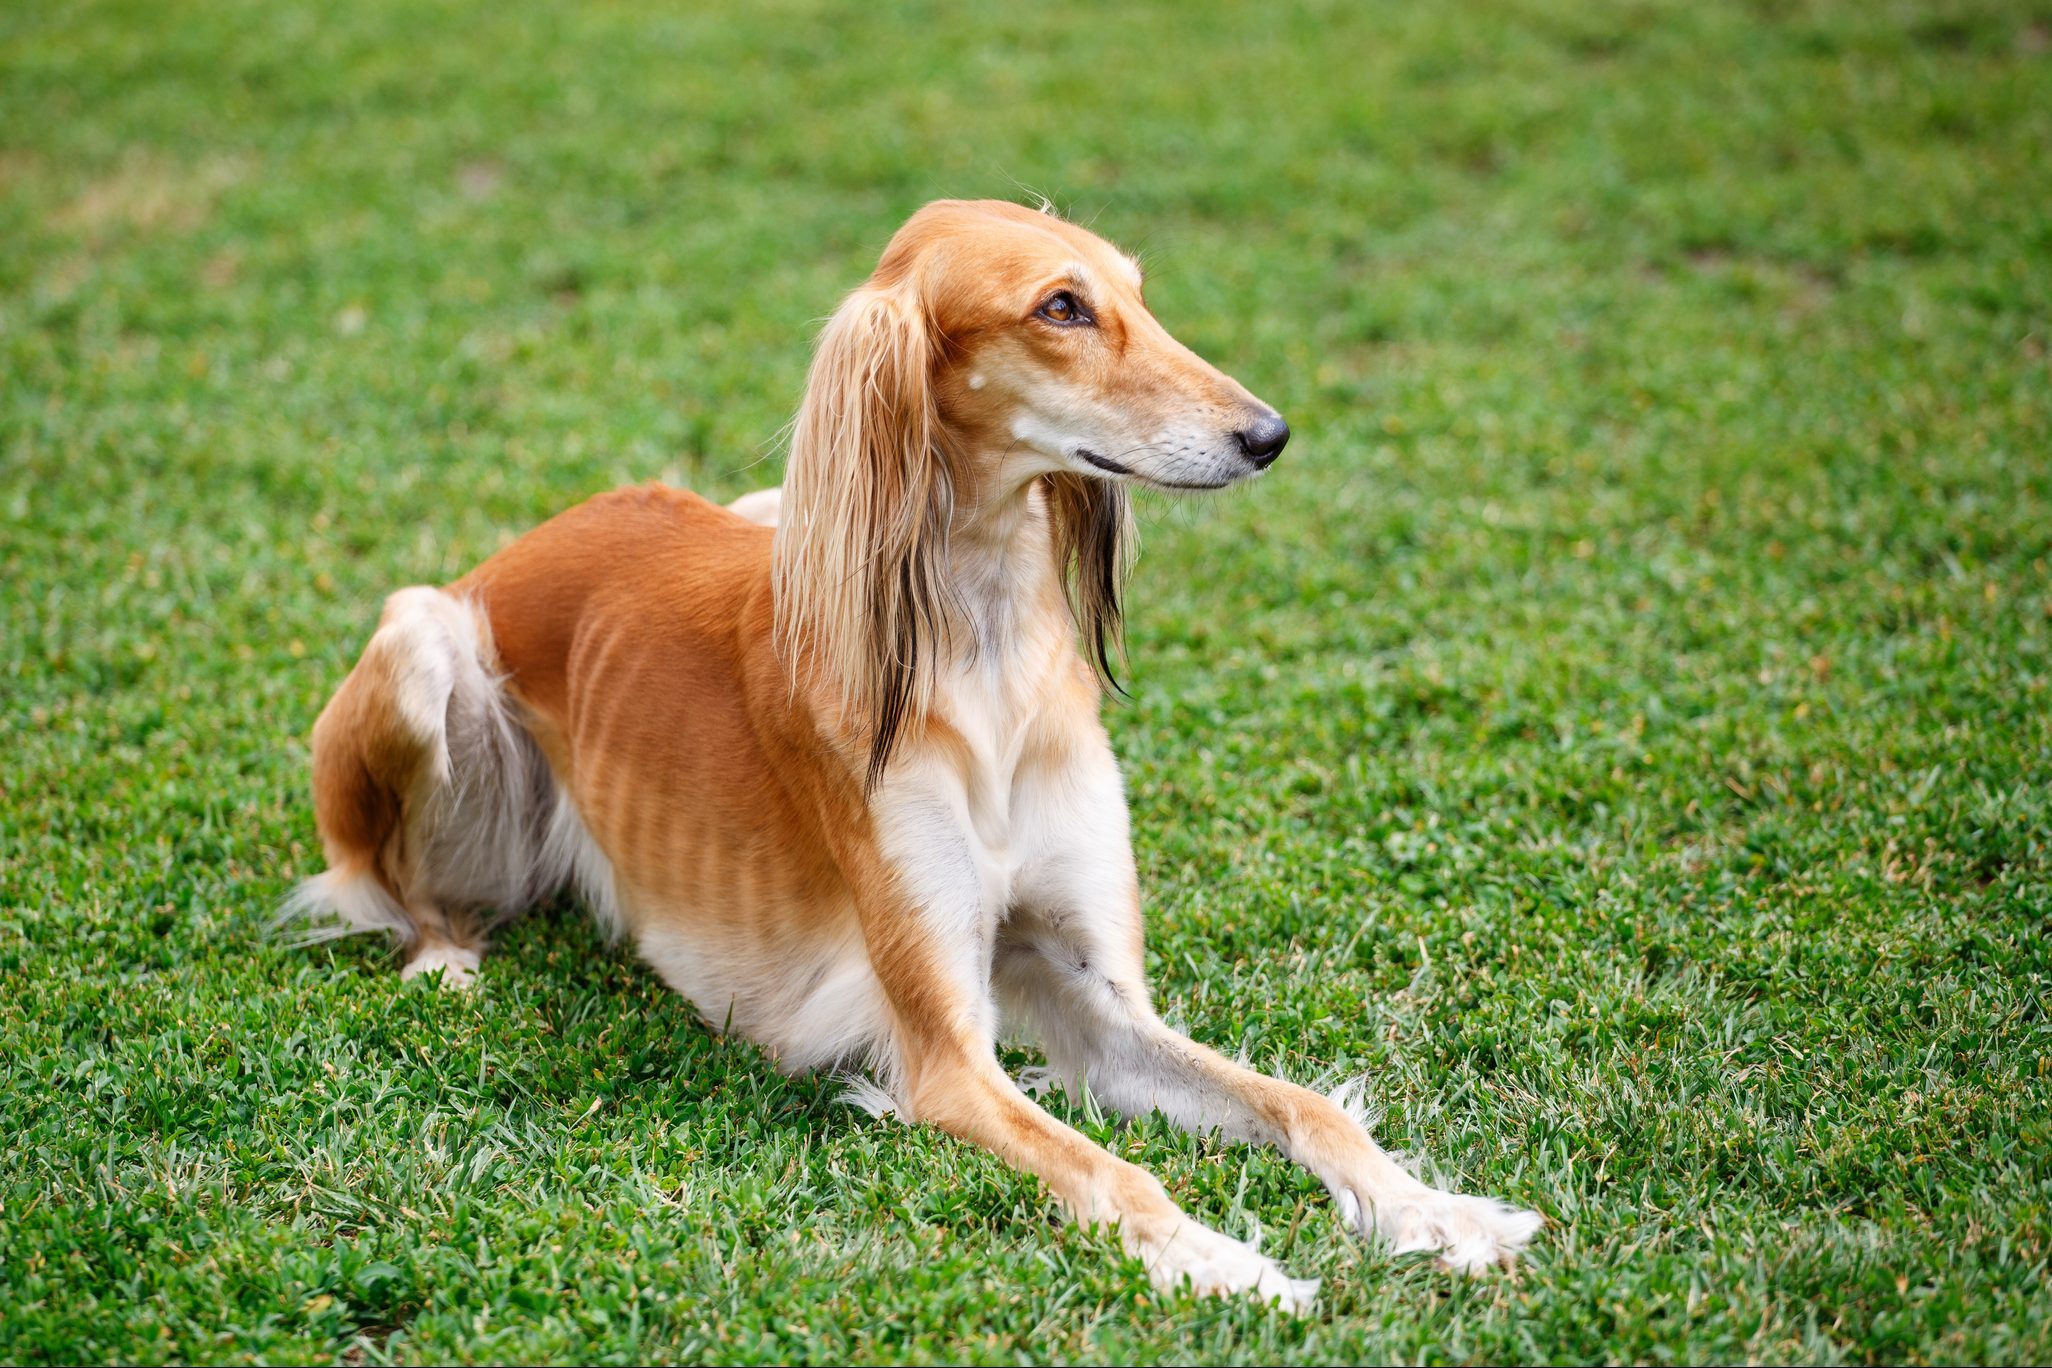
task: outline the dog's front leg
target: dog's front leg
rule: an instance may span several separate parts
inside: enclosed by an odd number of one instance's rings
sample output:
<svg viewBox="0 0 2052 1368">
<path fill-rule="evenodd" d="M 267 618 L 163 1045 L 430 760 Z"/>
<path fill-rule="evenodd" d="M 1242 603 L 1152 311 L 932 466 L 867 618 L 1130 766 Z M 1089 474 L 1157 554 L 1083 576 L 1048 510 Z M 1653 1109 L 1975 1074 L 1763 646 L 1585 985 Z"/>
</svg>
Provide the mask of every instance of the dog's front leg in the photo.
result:
<svg viewBox="0 0 2052 1368">
<path fill-rule="evenodd" d="M 1443 1264 L 1469 1272 L 1510 1261 L 1542 1224 L 1539 1216 L 1492 1200 L 1442 1191 L 1418 1180 L 1381 1149 L 1351 1109 L 1318 1092 L 1260 1074 L 1172 1030 L 1155 1015 L 1144 976 L 1140 906 L 1122 792 L 1109 748 L 1080 754 L 1050 782 L 1021 785 L 1017 805 L 1023 829 L 1037 832 L 1041 850 L 1027 859 L 1012 911 L 997 946 L 992 978 L 1008 1010 L 1041 1038 L 1054 1076 L 1073 1087 L 1086 1083 L 1097 1100 L 1128 1115 L 1157 1110 L 1180 1126 L 1274 1146 L 1321 1179 L 1358 1235 L 1379 1235 L 1397 1251 L 1438 1250 Z"/>
<path fill-rule="evenodd" d="M 1089 984 L 1072 940 L 1036 953 L 1006 947 L 1000 971 L 1008 981 L 1042 978 L 1036 1020 L 1062 1023 L 1043 1032 L 1055 1076 L 1084 1083 L 1109 1108 L 1131 1115 L 1155 1110 L 1190 1131 L 1219 1130 L 1230 1137 L 1273 1146 L 1316 1175 L 1333 1194 L 1348 1225 L 1360 1236 L 1378 1235 L 1396 1252 L 1434 1250 L 1444 1265 L 1467 1273 L 1510 1262 L 1541 1225 L 1540 1217 L 1493 1200 L 1436 1189 L 1419 1180 L 1383 1151 L 1350 1109 L 1332 1098 L 1233 1062 L 1163 1024 L 1146 1003 L 1143 984 Z"/>
<path fill-rule="evenodd" d="M 988 965 L 1003 899 L 1002 879 L 987 868 L 960 797 L 943 782 L 923 784 L 916 770 L 910 778 L 898 777 L 875 804 L 875 859 L 859 854 L 848 862 L 869 957 L 892 1009 L 897 1101 L 908 1120 L 929 1122 L 1042 1179 L 1074 1220 L 1116 1227 L 1125 1247 L 1142 1260 L 1156 1284 L 1168 1290 L 1185 1284 L 1198 1293 L 1249 1292 L 1297 1310 L 1309 1304 L 1317 1283 L 1295 1281 L 1254 1249 L 1187 1218 L 1153 1175 L 1112 1155 L 1048 1114 L 1018 1089 L 996 1060 Z"/>
</svg>

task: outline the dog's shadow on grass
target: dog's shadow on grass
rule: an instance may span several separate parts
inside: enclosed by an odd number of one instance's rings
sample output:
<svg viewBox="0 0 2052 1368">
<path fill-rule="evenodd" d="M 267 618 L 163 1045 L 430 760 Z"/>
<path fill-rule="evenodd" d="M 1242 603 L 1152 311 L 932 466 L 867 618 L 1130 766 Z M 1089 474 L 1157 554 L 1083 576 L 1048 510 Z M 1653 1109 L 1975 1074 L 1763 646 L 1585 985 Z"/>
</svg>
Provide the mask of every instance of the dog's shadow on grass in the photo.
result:
<svg viewBox="0 0 2052 1368">
<path fill-rule="evenodd" d="M 702 1016 L 694 1004 L 664 983 L 627 940 L 610 941 L 579 902 L 567 895 L 502 923 L 494 933 L 475 985 L 464 990 L 445 986 L 429 975 L 402 982 L 397 947 L 368 934 L 285 952 L 324 961 L 325 977 L 348 996 L 373 998 L 378 1008 L 338 1022 L 367 1059 L 387 1050 L 409 1062 L 417 1095 L 427 1090 L 446 1106 L 494 1106 L 511 1125 L 572 1129 L 599 1112 L 639 1112 L 684 1125 L 718 1116 L 697 1150 L 713 1160 L 723 1138 L 738 1159 L 759 1127 L 795 1127 L 820 1138 L 878 1125 L 877 1116 L 853 1099 L 854 1085 L 870 1080 L 857 1060 L 838 1068 L 787 1074 L 768 1050 Z M 1037 1100 L 1060 1119 L 1104 1140 L 1136 1123 L 1055 1088 Z M 1003 1043 L 999 1062 L 1015 1079 L 1038 1073 L 1046 1061 L 1036 1049 Z"/>
<path fill-rule="evenodd" d="M 365 934 L 287 953 L 324 959 L 327 976 L 349 994 L 375 997 L 378 1011 L 352 1015 L 347 1028 L 367 1057 L 383 1046 L 418 1064 L 450 1105 L 496 1104 L 511 1123 L 542 1128 L 576 1125 L 597 1111 L 641 1111 L 687 1123 L 718 1112 L 724 1122 L 707 1132 L 746 1143 L 745 1114 L 760 1124 L 798 1124 L 817 1134 L 873 1124 L 873 1117 L 845 1101 L 855 1071 L 783 1072 L 767 1050 L 703 1017 L 691 1002 L 664 983 L 627 941 L 611 942 L 580 903 L 567 896 L 503 922 L 494 933 L 474 987 L 445 987 L 432 975 L 401 981 L 401 957 L 389 943 Z"/>
</svg>

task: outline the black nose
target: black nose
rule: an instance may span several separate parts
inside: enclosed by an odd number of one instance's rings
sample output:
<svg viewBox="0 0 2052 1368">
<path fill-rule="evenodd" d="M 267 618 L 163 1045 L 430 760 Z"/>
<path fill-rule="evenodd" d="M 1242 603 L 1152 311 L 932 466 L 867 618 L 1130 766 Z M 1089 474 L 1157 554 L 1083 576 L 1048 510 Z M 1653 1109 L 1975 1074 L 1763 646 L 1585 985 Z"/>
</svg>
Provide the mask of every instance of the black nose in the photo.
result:
<svg viewBox="0 0 2052 1368">
<path fill-rule="evenodd" d="M 1268 411 L 1235 433 L 1242 452 L 1259 468 L 1265 468 L 1274 462 L 1284 449 L 1290 435 L 1289 427 L 1279 414 Z"/>
</svg>

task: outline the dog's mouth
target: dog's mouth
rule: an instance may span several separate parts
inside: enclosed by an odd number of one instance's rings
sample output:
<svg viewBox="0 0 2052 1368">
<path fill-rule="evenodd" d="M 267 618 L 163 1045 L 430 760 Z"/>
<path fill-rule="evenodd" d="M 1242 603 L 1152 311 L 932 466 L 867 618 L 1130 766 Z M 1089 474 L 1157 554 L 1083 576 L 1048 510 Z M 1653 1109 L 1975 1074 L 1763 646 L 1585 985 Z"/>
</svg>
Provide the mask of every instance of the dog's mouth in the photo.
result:
<svg viewBox="0 0 2052 1368">
<path fill-rule="evenodd" d="M 1220 489 L 1236 482 L 1239 477 L 1230 476 L 1215 481 L 1191 482 L 1170 480 L 1143 473 L 1085 447 L 1078 447 L 1074 454 L 1081 460 L 1099 470 L 1115 476 L 1136 481 L 1149 487 L 1166 490 L 1203 491 Z M 1248 474 L 1259 474 L 1257 469 Z"/>
</svg>

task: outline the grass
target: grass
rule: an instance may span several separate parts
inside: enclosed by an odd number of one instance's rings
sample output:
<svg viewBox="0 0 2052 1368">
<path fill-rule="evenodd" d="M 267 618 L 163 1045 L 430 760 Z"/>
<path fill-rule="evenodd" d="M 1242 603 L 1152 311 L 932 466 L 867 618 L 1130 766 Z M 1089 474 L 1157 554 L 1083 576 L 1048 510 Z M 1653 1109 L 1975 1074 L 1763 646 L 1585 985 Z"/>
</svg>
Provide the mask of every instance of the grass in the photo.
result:
<svg viewBox="0 0 2052 1368">
<path fill-rule="evenodd" d="M 2052 766 L 2052 11 L 2041 3 L 1619 3 L 733 7 L 424 2 L 27 3 L 0 9 L 0 1361 L 1521 1360 L 2042 1361 L 2051 1356 Z M 546 515 L 611 484 L 661 476 L 724 497 L 775 479 L 813 328 L 907 212 L 932 196 L 1044 192 L 1149 260 L 1151 300 L 1170 327 L 1284 409 L 1299 435 L 1258 488 L 1208 503 L 1150 505 L 1133 597 L 1133 700 L 1109 716 L 1132 791 L 1159 998 L 1199 1037 L 1296 1076 L 1367 1072 L 1388 1143 L 1553 1222 L 1516 1275 L 1467 1283 L 1351 1243 L 1311 1181 L 1269 1154 L 1075 1113 L 1079 1125 L 1160 1173 L 1187 1208 L 1326 1280 L 1315 1316 L 1157 1295 L 1107 1236 L 1059 1226 L 1037 1185 L 931 1132 L 878 1124 L 718 1037 L 570 909 L 517 924 L 468 998 L 401 984 L 376 944 L 296 952 L 265 938 L 279 895 L 316 865 L 305 734 L 394 586 L 449 578 Z"/>
</svg>

